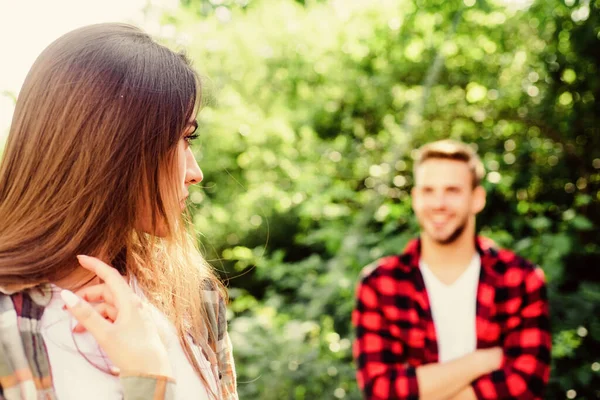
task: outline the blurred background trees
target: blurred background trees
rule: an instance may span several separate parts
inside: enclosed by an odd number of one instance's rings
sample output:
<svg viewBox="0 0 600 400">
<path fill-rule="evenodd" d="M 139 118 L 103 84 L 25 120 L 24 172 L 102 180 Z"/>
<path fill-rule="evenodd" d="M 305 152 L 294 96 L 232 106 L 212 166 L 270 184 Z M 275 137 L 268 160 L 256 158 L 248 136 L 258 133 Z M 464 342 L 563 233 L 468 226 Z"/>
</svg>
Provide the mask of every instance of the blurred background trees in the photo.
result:
<svg viewBox="0 0 600 400">
<path fill-rule="evenodd" d="M 206 254 L 231 287 L 230 326 L 238 368 L 241 399 L 359 399 L 351 353 L 352 330 L 350 321 L 354 289 L 361 268 L 381 256 L 398 252 L 419 231 L 410 209 L 412 150 L 426 142 L 449 137 L 475 144 L 487 168 L 488 205 L 477 222 L 481 232 L 542 266 L 549 283 L 554 347 L 552 375 L 546 398 L 600 398 L 600 233 L 600 0 L 533 1 L 351 0 L 336 1 L 246 0 L 182 0 L 181 8 L 164 16 L 172 42 L 186 48 L 203 76 L 208 93 L 200 119 L 201 138 L 194 149 L 206 176 L 202 186 L 192 193 L 194 219 Z"/>
<path fill-rule="evenodd" d="M 543 266 L 549 284 L 553 335 L 553 367 L 547 399 L 600 399 L 600 94 L 600 0 L 464 0 L 460 2 L 432 0 L 181 0 L 179 9 L 164 12 L 161 29 L 165 40 L 175 47 L 186 48 L 203 78 L 206 93 L 199 119 L 201 136 L 194 148 L 206 177 L 201 187 L 191 189 L 192 213 L 206 254 L 230 287 L 229 319 L 238 371 L 240 399 L 359 399 L 351 353 L 352 332 L 350 314 L 354 304 L 354 288 L 362 267 L 382 256 L 399 252 L 419 232 L 410 207 L 412 151 L 426 142 L 449 137 L 475 144 L 487 168 L 488 205 L 477 221 L 481 233 Z"/>
</svg>

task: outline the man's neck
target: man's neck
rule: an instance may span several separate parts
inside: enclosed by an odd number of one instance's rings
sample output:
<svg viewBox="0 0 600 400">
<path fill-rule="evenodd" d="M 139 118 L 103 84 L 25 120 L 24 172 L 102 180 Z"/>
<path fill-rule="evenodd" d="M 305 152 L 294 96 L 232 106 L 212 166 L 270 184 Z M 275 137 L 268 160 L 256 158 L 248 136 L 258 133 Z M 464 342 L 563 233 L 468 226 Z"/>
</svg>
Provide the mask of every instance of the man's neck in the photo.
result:
<svg viewBox="0 0 600 400">
<path fill-rule="evenodd" d="M 474 236 L 468 232 L 464 232 L 457 240 L 449 244 L 441 244 L 432 240 L 426 235 L 421 235 L 421 258 L 431 270 L 453 270 L 461 272 L 468 267 L 476 251 Z"/>
</svg>

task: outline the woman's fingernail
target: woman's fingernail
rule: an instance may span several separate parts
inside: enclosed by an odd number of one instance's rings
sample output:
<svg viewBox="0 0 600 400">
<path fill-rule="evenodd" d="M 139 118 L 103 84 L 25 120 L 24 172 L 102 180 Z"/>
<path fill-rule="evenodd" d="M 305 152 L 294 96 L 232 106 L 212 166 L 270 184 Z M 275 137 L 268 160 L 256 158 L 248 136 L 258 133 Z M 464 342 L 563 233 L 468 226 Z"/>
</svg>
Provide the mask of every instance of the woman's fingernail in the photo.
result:
<svg viewBox="0 0 600 400">
<path fill-rule="evenodd" d="M 68 290 L 65 289 L 61 291 L 61 296 L 66 305 L 70 308 L 71 308 L 78 304 L 80 300 L 80 298 L 72 292 Z"/>
<path fill-rule="evenodd" d="M 120 373 L 120 369 L 118 367 L 112 366 L 111 365 L 110 370 L 111 374 L 116 375 L 118 376 Z"/>
</svg>

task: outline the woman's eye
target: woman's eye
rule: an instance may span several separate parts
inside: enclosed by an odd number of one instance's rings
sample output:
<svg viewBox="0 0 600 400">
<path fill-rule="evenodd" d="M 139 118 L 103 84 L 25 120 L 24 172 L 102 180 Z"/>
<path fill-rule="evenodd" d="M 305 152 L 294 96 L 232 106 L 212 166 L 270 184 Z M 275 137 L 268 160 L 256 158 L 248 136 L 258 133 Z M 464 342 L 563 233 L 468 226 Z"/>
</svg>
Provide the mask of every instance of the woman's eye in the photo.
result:
<svg viewBox="0 0 600 400">
<path fill-rule="evenodd" d="M 197 139 L 199 135 L 192 132 L 192 133 L 185 136 L 184 139 L 187 143 L 189 146 L 193 140 Z"/>
</svg>

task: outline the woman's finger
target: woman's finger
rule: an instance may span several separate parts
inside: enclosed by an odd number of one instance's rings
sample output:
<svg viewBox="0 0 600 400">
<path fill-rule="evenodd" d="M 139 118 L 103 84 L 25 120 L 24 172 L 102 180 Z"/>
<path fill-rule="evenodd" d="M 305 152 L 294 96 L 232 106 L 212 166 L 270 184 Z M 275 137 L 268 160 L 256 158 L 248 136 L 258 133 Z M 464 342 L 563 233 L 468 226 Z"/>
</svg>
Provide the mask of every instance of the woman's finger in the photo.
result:
<svg viewBox="0 0 600 400">
<path fill-rule="evenodd" d="M 119 274 L 117 270 L 107 264 L 96 258 L 82 255 L 78 255 L 77 257 L 80 264 L 85 268 L 93 272 L 105 282 L 113 296 L 115 306 L 119 309 L 120 313 L 129 315 L 130 309 L 135 303 L 131 298 L 136 296 L 123 277 Z"/>
<path fill-rule="evenodd" d="M 76 295 L 87 301 L 91 303 L 108 302 L 106 303 L 114 304 L 114 300 L 113 296 L 107 286 L 103 283 L 83 288 L 75 292 Z"/>
<path fill-rule="evenodd" d="M 61 296 L 71 314 L 72 314 L 83 327 L 93 335 L 101 347 L 109 340 L 109 334 L 112 324 L 104 319 L 90 304 L 80 298 L 72 292 L 68 290 L 61 290 Z"/>
<path fill-rule="evenodd" d="M 117 309 L 113 306 L 109 304 L 105 303 L 96 304 L 91 306 L 105 319 L 112 323 L 116 320 L 118 314 Z M 79 323 L 71 330 L 75 333 L 81 333 L 86 331 L 85 327 Z"/>
<path fill-rule="evenodd" d="M 94 306 L 94 307 L 98 313 L 106 319 L 108 319 L 112 322 L 114 322 L 117 318 L 118 313 L 117 308 L 107 303 L 101 303 Z"/>
</svg>

